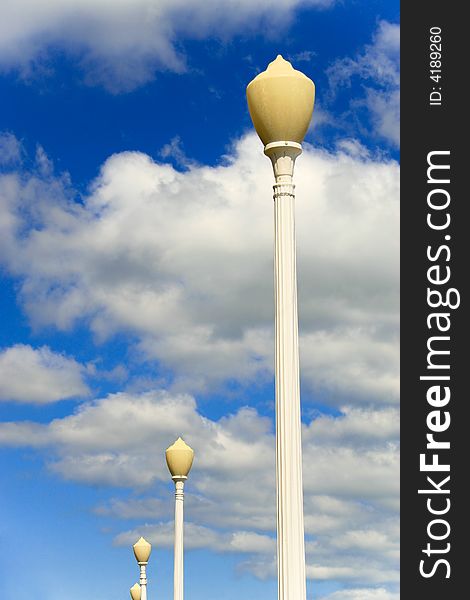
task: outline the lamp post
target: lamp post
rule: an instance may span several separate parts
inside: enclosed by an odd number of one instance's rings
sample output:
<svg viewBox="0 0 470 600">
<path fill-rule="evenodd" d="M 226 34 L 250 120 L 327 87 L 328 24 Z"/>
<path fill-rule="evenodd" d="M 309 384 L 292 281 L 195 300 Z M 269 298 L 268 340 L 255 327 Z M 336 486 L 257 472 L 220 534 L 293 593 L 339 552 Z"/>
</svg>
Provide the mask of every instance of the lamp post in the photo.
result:
<svg viewBox="0 0 470 600">
<path fill-rule="evenodd" d="M 143 537 L 140 537 L 138 541 L 133 545 L 134 554 L 140 568 L 140 597 L 135 597 L 141 600 L 147 600 L 147 585 L 146 566 L 147 566 L 152 547 L 150 543 L 146 541 Z M 131 590 L 131 596 L 132 594 L 132 590 L 135 586 Z"/>
<path fill-rule="evenodd" d="M 165 451 L 167 464 L 173 480 L 175 484 L 175 520 L 174 543 L 174 600 L 183 600 L 184 584 L 183 543 L 183 514 L 184 492 L 184 484 L 191 468 L 194 456 L 194 451 L 180 438 Z"/>
<path fill-rule="evenodd" d="M 314 83 L 279 55 L 266 69 L 247 85 L 247 96 L 249 111 L 255 128 L 265 147 L 264 152 L 272 161 L 275 179 L 274 191 L 275 233 L 275 362 L 276 428 L 276 489 L 277 523 L 278 600 L 305 600 L 306 592 L 302 473 L 298 332 L 294 202 L 295 200 L 293 178 L 295 160 L 302 152 L 301 143 L 306 133 L 312 116 L 315 91 Z"/>
<path fill-rule="evenodd" d="M 136 583 L 130 589 L 130 595 L 132 600 L 141 600 L 141 589 L 140 585 Z"/>
</svg>

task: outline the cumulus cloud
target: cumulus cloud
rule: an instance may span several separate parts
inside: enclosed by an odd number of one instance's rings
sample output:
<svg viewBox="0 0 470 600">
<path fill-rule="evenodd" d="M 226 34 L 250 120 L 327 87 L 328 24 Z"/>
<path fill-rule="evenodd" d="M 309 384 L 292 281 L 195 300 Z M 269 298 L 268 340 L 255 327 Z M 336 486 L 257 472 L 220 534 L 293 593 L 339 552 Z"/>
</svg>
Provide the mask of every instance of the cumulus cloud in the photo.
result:
<svg viewBox="0 0 470 600">
<path fill-rule="evenodd" d="M 271 421 L 247 407 L 215 421 L 201 415 L 192 396 L 185 394 L 171 394 L 163 390 L 138 394 L 120 393 L 82 404 L 73 414 L 48 423 L 16 422 L 0 424 L 0 445 L 47 449 L 48 464 L 52 472 L 68 480 L 134 490 L 130 496 L 103 503 L 94 510 L 103 517 L 138 521 L 136 526 L 116 534 L 115 544 L 129 544 L 142 534 L 160 546 L 170 546 L 172 542 L 173 493 L 164 459 L 164 450 L 180 433 L 195 450 L 195 461 L 186 488 L 187 547 L 240 554 L 240 568 L 262 578 L 271 577 L 275 572 L 275 518 L 274 435 Z M 313 578 L 377 584 L 397 581 L 398 531 L 396 514 L 398 497 L 398 459 L 396 413 L 350 408 L 339 418 L 320 416 L 304 426 L 303 435 L 305 524 L 308 573 Z M 363 436 L 363 444 L 354 444 L 358 436 Z"/>
<path fill-rule="evenodd" d="M 0 177 L 0 190 L 4 199 L 0 211 L 0 245 L 5 267 L 20 281 L 20 301 L 34 325 L 69 330 L 77 323 L 87 323 L 100 342 L 119 332 L 130 332 L 138 341 L 135 351 L 142 360 L 157 361 L 172 373 L 173 389 L 190 391 L 214 389 L 228 379 L 243 382 L 272 378 L 273 316 L 271 168 L 253 134 L 236 141 L 230 154 L 216 167 L 189 165 L 184 173 L 138 152 L 126 152 L 110 157 L 80 204 L 66 177 L 12 171 Z M 346 405 L 354 401 L 390 403 L 398 399 L 398 166 L 394 161 L 381 162 L 358 150 L 358 144 L 351 140 L 332 154 L 307 146 L 298 161 L 296 178 L 301 366 L 306 388 L 325 396 L 325 402 Z"/>
<path fill-rule="evenodd" d="M 50 466 L 66 478 L 93 483 L 127 486 L 145 486 L 158 481 L 168 481 L 168 474 L 164 460 L 155 462 L 154 456 L 164 456 L 164 450 L 178 435 L 183 434 L 198 452 L 200 446 L 205 448 L 198 460 L 198 467 L 208 470 L 215 476 L 223 474 L 228 478 L 232 472 L 252 471 L 251 454 L 255 449 L 259 454 L 260 463 L 265 466 L 271 463 L 271 438 L 265 433 L 271 427 L 269 419 L 258 417 L 253 409 L 246 408 L 231 416 L 222 418 L 218 424 L 199 415 L 194 398 L 186 394 L 173 395 L 161 390 L 134 395 L 123 392 L 80 405 L 74 414 L 41 426 L 26 421 L 2 424 L 2 439 L 5 443 L 38 447 L 52 445 L 58 449 L 57 458 Z M 247 438 L 259 437 L 259 442 L 250 443 Z M 199 478 L 199 486 L 205 486 L 204 479 Z M 141 468 L 135 469 L 140 460 Z"/>
<path fill-rule="evenodd" d="M 51 351 L 47 346 L 35 349 L 28 345 L 18 344 L 0 351 L 0 401 L 12 401 L 27 403 L 45 404 L 72 397 L 82 397 L 88 395 L 89 390 L 84 380 L 85 368 L 73 359 Z"/>
<path fill-rule="evenodd" d="M 254 3 L 249 0 L 231 0 L 223 2 L 223 10 L 219 0 L 122 0 L 118 3 L 105 0 L 76 0 L 70 3 L 59 0 L 18 0 L 0 4 L 0 68 L 18 68 L 25 76 L 46 61 L 49 51 L 59 49 L 79 58 L 89 82 L 102 84 L 112 91 L 124 91 L 132 89 L 152 79 L 157 71 L 166 70 L 181 72 L 187 68 L 186 57 L 181 48 L 181 39 L 198 39 L 215 35 L 222 38 L 238 33 L 269 32 L 272 27 L 285 27 L 297 7 L 306 5 L 324 7 L 333 4 L 333 0 L 264 0 Z"/>
<path fill-rule="evenodd" d="M 334 96 L 345 87 L 349 89 L 354 78 L 359 78 L 363 81 L 364 96 L 350 99 L 350 111 L 343 117 L 348 120 L 360 118 L 360 113 L 365 107 L 372 120 L 376 134 L 385 139 L 395 146 L 399 147 L 399 115 L 400 101 L 399 86 L 400 80 L 399 71 L 400 26 L 386 21 L 381 21 L 374 36 L 372 44 L 366 45 L 365 49 L 355 57 L 347 57 L 338 60 L 331 65 L 327 72 L 331 89 L 330 94 Z"/>
</svg>

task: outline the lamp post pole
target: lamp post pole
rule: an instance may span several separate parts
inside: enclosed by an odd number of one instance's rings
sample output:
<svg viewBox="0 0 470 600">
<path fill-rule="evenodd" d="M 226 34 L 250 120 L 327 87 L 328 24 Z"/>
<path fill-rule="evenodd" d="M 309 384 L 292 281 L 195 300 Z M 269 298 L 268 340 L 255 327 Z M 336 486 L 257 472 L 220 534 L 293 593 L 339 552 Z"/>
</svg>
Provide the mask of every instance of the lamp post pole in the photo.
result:
<svg viewBox="0 0 470 600">
<path fill-rule="evenodd" d="M 183 545 L 184 535 L 184 484 L 191 468 L 194 455 L 193 451 L 180 437 L 176 442 L 166 450 L 166 459 L 168 467 L 175 485 L 175 518 L 174 541 L 174 600 L 183 600 L 184 592 L 184 549 Z"/>
<path fill-rule="evenodd" d="M 146 541 L 142 536 L 133 546 L 134 554 L 140 569 L 140 600 L 147 600 L 147 580 L 146 569 L 151 551 L 151 544 Z"/>
<path fill-rule="evenodd" d="M 302 466 L 299 373 L 295 232 L 294 210 L 295 206 L 294 186 L 292 181 L 295 158 L 301 153 L 300 144 L 292 144 L 282 146 L 269 144 L 265 151 L 272 161 L 276 182 L 274 186 L 275 260 L 275 370 L 276 392 L 276 449 L 277 497 L 278 565 L 279 578 L 278 598 L 283 600 L 306 599 Z"/>
<path fill-rule="evenodd" d="M 279 55 L 269 66 L 248 85 L 247 92 L 248 105 L 254 125 L 265 146 L 264 152 L 271 160 L 275 176 L 274 195 L 275 254 L 275 350 L 276 446 L 277 559 L 279 600 L 306 600 L 306 588 L 302 471 L 298 330 L 295 234 L 295 200 L 293 178 L 295 160 L 302 151 L 301 142 L 307 130 L 313 110 L 314 92 L 313 82 L 294 68 Z"/>
<path fill-rule="evenodd" d="M 174 558 L 174 600 L 183 600 L 184 592 L 184 553 L 183 542 L 184 532 L 183 528 L 184 516 L 184 483 L 187 477 L 177 477 L 172 477 L 175 484 L 175 503 Z"/>
<path fill-rule="evenodd" d="M 141 600 L 147 600 L 147 586 L 146 565 L 149 563 L 143 562 L 139 562 L 140 572 L 140 580 L 141 596 Z"/>
</svg>

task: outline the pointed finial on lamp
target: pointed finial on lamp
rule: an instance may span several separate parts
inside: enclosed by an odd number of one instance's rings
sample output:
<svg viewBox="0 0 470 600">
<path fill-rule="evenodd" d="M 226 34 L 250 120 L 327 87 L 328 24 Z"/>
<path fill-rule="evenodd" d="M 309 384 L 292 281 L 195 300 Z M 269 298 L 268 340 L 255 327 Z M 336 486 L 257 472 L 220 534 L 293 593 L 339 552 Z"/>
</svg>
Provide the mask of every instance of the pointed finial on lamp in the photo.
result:
<svg viewBox="0 0 470 600">
<path fill-rule="evenodd" d="M 292 64 L 289 61 L 285 60 L 281 54 L 278 54 L 275 60 L 269 63 L 266 71 L 271 73 L 275 72 L 280 73 L 284 73 L 287 75 L 292 74 L 292 71 L 294 71 Z"/>
</svg>

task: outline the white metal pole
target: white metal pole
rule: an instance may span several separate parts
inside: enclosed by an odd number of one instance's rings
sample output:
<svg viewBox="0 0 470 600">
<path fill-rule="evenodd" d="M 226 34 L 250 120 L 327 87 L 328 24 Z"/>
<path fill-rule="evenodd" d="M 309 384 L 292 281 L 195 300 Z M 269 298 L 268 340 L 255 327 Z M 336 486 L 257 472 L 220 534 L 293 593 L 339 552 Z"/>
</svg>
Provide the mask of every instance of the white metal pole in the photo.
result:
<svg viewBox="0 0 470 600">
<path fill-rule="evenodd" d="M 174 561 L 174 600 L 183 600 L 184 592 L 184 574 L 183 551 L 183 543 L 184 501 L 184 481 L 188 478 L 181 476 L 174 476 L 173 479 L 175 483 L 175 518 Z"/>
<path fill-rule="evenodd" d="M 141 600 L 147 600 L 147 581 L 146 568 L 147 562 L 139 562 L 140 572 L 140 576 L 141 596 Z"/>
<path fill-rule="evenodd" d="M 282 141 L 266 144 L 265 153 L 272 161 L 276 183 L 274 187 L 275 233 L 275 362 L 276 402 L 276 475 L 277 521 L 278 590 L 278 600 L 306 600 L 306 590 L 302 473 L 298 330 L 295 235 L 295 201 L 293 177 L 295 159 L 302 151 L 300 143 Z"/>
</svg>

